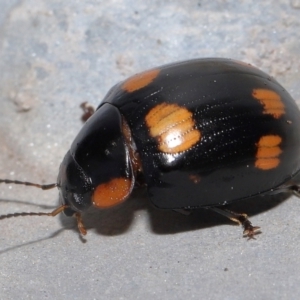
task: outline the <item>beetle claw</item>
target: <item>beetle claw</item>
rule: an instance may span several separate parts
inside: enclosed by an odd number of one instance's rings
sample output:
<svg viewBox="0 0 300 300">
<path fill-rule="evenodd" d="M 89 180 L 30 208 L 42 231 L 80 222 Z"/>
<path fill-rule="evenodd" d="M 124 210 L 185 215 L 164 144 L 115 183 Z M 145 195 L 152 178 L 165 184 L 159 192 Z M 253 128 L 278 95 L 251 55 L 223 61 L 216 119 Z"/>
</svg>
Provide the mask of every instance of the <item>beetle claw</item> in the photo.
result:
<svg viewBox="0 0 300 300">
<path fill-rule="evenodd" d="M 243 213 L 238 213 L 231 211 L 227 209 L 223 209 L 216 207 L 211 207 L 210 209 L 222 215 L 223 215 L 233 221 L 243 226 L 244 229 L 243 234 L 244 237 L 248 237 L 248 239 L 255 239 L 255 237 L 254 236 L 260 233 L 261 233 L 260 228 L 261 227 L 255 226 L 254 227 L 248 218 L 247 214 Z"/>
</svg>

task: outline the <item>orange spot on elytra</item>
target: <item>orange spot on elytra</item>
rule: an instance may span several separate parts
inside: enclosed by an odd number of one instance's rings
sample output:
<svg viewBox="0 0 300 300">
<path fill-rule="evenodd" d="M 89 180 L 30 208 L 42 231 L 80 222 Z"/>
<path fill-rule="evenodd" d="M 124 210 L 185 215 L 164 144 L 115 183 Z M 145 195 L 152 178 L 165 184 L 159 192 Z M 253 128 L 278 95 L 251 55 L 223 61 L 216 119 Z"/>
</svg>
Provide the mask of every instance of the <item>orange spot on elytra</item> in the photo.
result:
<svg viewBox="0 0 300 300">
<path fill-rule="evenodd" d="M 267 136 L 262 136 L 257 144 L 259 148 L 260 147 L 273 147 L 279 145 L 281 143 L 282 139 L 280 136 L 276 135 L 265 135 Z"/>
<path fill-rule="evenodd" d="M 160 151 L 167 153 L 178 153 L 189 149 L 199 141 L 201 137 L 201 133 L 196 128 L 192 113 L 187 109 L 176 104 L 161 103 L 150 110 L 145 119 L 151 136 L 157 140 Z"/>
<path fill-rule="evenodd" d="M 154 69 L 141 73 L 135 75 L 126 80 L 122 85 L 122 89 L 130 93 L 138 90 L 146 86 L 152 82 L 157 77 L 160 72 L 160 70 L 158 69 Z"/>
<path fill-rule="evenodd" d="M 279 146 L 282 140 L 280 136 L 276 135 L 265 135 L 267 136 L 262 136 L 257 144 L 257 149 L 255 166 L 260 169 L 265 170 L 267 170 L 275 168 L 279 165 L 280 161 L 281 160 L 277 157 L 282 153 L 282 151 Z"/>
<path fill-rule="evenodd" d="M 132 190 L 132 180 L 125 178 L 121 177 L 119 178 L 115 178 L 106 183 L 101 184 L 97 186 L 93 194 L 92 198 L 92 202 L 95 207 L 100 208 L 108 208 L 114 206 L 123 202 L 130 194 Z"/>
<path fill-rule="evenodd" d="M 262 170 L 269 170 L 275 168 L 279 165 L 280 161 L 278 158 L 271 158 L 267 159 L 258 159 L 255 164 L 256 167 Z"/>
<path fill-rule="evenodd" d="M 274 157 L 275 157 L 279 156 L 282 152 L 282 150 L 278 147 L 262 147 L 257 149 L 256 159 L 257 158 Z"/>
<path fill-rule="evenodd" d="M 269 114 L 273 116 L 273 117 L 277 119 L 281 117 L 285 112 L 284 105 L 281 99 L 280 95 L 279 95 L 275 92 L 271 90 L 265 89 L 254 89 L 252 93 L 252 96 L 260 102 L 264 107 L 264 114 Z"/>
</svg>

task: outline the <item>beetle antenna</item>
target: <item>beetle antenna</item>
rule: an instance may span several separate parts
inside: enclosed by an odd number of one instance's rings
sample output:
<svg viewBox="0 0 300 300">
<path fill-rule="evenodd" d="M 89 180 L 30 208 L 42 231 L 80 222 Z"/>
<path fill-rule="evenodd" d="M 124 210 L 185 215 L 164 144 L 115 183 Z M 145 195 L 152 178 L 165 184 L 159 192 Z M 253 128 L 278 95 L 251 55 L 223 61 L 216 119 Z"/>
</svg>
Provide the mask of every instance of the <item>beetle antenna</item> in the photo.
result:
<svg viewBox="0 0 300 300">
<path fill-rule="evenodd" d="M 16 213 L 4 215 L 0 215 L 0 220 L 8 218 L 23 216 L 51 216 L 53 217 L 57 215 L 63 211 L 63 210 L 69 206 L 66 205 L 62 205 L 60 206 L 51 212 L 50 213 L 40 212 L 26 212 Z"/>
<path fill-rule="evenodd" d="M 39 188 L 43 189 L 41 190 L 46 190 L 54 188 L 58 186 L 58 184 L 57 183 L 41 185 L 41 184 L 34 183 L 23 181 L 14 180 L 4 179 L 0 179 L 0 183 L 12 184 L 16 184 L 29 186 L 33 186 Z"/>
<path fill-rule="evenodd" d="M 27 212 L 15 213 L 4 215 L 0 215 L 0 220 L 1 220 L 14 217 L 27 216 L 50 216 L 54 217 L 65 210 L 65 209 L 69 207 L 68 205 L 62 205 L 60 206 L 49 213 L 41 212 Z M 82 235 L 86 235 L 87 232 L 82 220 L 81 214 L 78 212 L 74 214 L 75 219 L 76 217 L 77 224 L 79 231 Z"/>
<path fill-rule="evenodd" d="M 70 206 L 67 205 L 61 205 L 50 213 L 40 212 L 27 212 L 15 213 L 4 215 L 0 215 L 0 220 L 1 220 L 14 217 L 27 216 L 51 216 L 53 217 L 64 211 L 64 210 Z M 30 186 L 31 186 L 43 189 L 41 190 L 46 190 L 51 189 L 57 187 L 59 187 L 59 184 L 55 183 L 51 184 L 43 184 L 45 185 L 40 184 L 23 181 L 6 179 L 0 179 L 0 183 L 11 184 L 16 184 Z M 77 223 L 77 225 L 79 230 L 82 235 L 86 235 L 87 232 L 82 220 L 81 213 L 77 212 L 73 214 L 76 219 Z"/>
<path fill-rule="evenodd" d="M 14 217 L 27 216 L 53 216 L 53 217 L 60 213 L 66 208 L 69 207 L 66 205 L 61 205 L 50 213 L 40 212 L 29 212 L 13 213 L 5 215 L 0 215 L 0 220 L 1 220 Z M 0 183 L 13 184 L 17 184 L 21 185 L 32 186 L 46 190 L 54 188 L 58 186 L 58 184 L 56 183 L 43 185 L 24 181 L 14 180 L 4 179 L 0 179 Z"/>
</svg>

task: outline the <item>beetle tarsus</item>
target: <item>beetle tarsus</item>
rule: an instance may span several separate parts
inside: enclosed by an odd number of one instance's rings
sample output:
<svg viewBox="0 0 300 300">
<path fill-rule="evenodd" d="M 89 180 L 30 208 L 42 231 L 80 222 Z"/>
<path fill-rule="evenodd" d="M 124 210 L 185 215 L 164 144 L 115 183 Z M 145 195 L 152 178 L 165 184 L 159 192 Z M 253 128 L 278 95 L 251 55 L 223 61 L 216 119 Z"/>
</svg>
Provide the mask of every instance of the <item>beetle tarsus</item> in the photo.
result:
<svg viewBox="0 0 300 300">
<path fill-rule="evenodd" d="M 243 236 L 248 238 L 249 239 L 255 239 L 255 237 L 254 236 L 260 233 L 261 233 L 260 228 L 259 226 L 254 226 L 250 225 L 250 227 L 248 227 L 248 228 L 244 230 L 243 235 Z"/>
<path fill-rule="evenodd" d="M 249 219 L 248 218 L 247 214 L 241 214 L 233 212 L 228 210 L 229 211 L 225 210 L 229 213 L 231 213 L 233 217 L 230 217 L 231 220 L 238 223 L 238 224 L 243 226 L 244 229 L 243 234 L 244 237 L 248 237 L 248 239 L 255 239 L 255 235 L 260 233 L 260 227 L 258 226 L 253 226 Z"/>
<path fill-rule="evenodd" d="M 244 227 L 243 236 L 248 238 L 249 239 L 255 239 L 255 235 L 260 233 L 260 227 L 258 226 L 252 226 L 251 222 L 247 219 L 244 219 L 246 220 L 242 223 L 243 229 Z"/>
<path fill-rule="evenodd" d="M 211 207 L 210 209 L 226 217 L 244 227 L 243 235 L 244 237 L 248 237 L 248 239 L 255 239 L 254 237 L 255 235 L 260 233 L 260 227 L 256 226 L 253 226 L 249 219 L 248 218 L 247 214 L 241 213 L 237 213 L 226 209 L 222 209 L 217 207 Z"/>
</svg>

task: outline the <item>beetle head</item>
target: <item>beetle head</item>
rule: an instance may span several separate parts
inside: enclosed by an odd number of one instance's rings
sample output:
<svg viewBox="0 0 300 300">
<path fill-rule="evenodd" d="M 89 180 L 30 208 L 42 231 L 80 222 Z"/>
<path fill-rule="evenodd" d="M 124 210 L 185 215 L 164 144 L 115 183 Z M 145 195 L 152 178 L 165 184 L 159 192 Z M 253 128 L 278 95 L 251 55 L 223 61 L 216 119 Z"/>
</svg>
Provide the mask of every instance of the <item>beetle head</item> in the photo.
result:
<svg viewBox="0 0 300 300">
<path fill-rule="evenodd" d="M 106 103 L 101 106 L 86 122 L 74 141 L 61 164 L 57 182 L 63 204 L 69 206 L 64 210 L 65 214 L 69 216 L 75 213 L 84 211 L 92 205 L 98 208 L 108 208 L 116 205 L 127 199 L 131 192 L 135 182 L 132 167 L 132 159 L 130 156 L 129 138 L 130 130 L 123 119 L 118 109 L 111 105 Z"/>
<path fill-rule="evenodd" d="M 87 176 L 82 168 L 78 164 L 72 156 L 68 150 L 60 167 L 57 181 L 60 194 L 60 199 L 63 204 L 68 206 L 65 208 L 64 213 L 68 216 L 72 216 L 75 212 L 84 210 L 88 208 L 91 204 L 91 197 L 93 190 L 91 179 Z"/>
</svg>

